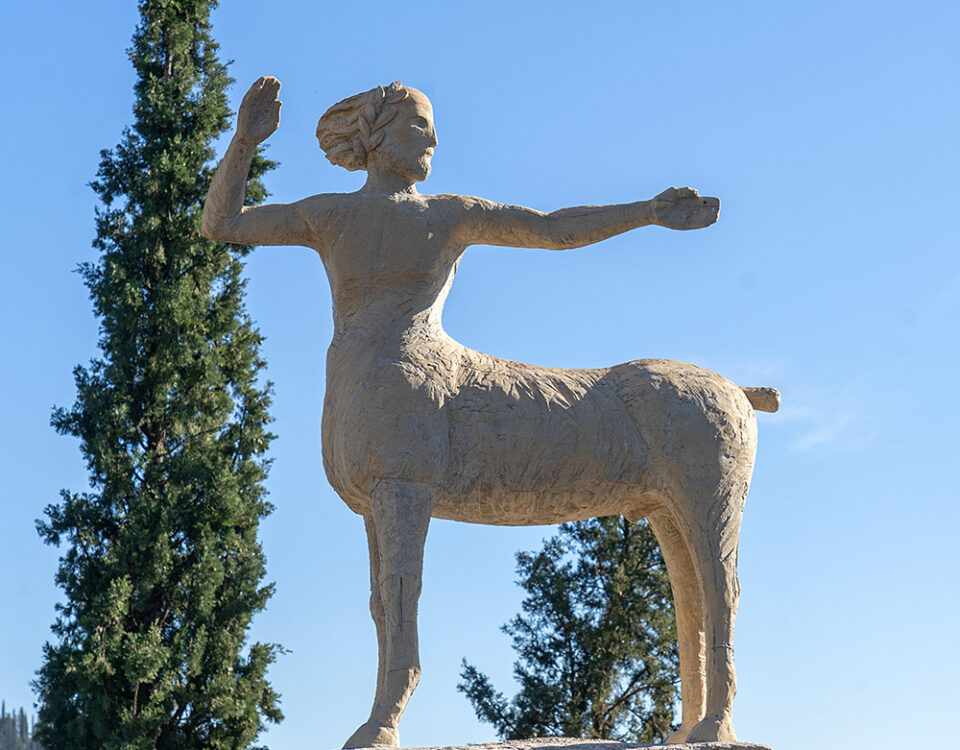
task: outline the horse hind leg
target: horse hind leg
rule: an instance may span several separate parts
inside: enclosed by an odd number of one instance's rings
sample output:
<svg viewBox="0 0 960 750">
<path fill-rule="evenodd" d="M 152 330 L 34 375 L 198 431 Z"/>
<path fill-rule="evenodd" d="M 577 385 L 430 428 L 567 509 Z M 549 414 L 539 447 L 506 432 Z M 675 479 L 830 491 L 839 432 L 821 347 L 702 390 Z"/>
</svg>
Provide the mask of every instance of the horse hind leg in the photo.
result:
<svg viewBox="0 0 960 750">
<path fill-rule="evenodd" d="M 704 715 L 685 738 L 687 742 L 736 742 L 736 737 L 732 721 L 732 706 L 737 687 L 733 647 L 734 625 L 740 591 L 736 568 L 739 534 L 748 480 L 733 481 L 729 478 L 709 490 L 705 488 L 694 499 L 694 505 L 705 511 L 705 517 L 684 526 L 701 587 L 705 644 L 706 690 Z"/>
<path fill-rule="evenodd" d="M 701 591 L 698 570 L 694 563 L 688 546 L 670 510 L 664 510 L 647 517 L 657 539 L 666 564 L 673 595 L 679 645 L 682 719 L 680 727 L 666 739 L 667 744 L 684 742 L 695 725 L 704 717 L 706 688 L 705 681 L 705 651 Z"/>
</svg>

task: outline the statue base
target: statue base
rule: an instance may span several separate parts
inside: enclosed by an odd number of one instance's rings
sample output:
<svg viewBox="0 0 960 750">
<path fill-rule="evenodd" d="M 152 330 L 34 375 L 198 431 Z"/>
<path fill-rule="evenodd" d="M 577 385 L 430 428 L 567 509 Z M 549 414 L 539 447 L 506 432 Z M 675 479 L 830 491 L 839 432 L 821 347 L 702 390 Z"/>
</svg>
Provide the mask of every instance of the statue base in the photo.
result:
<svg viewBox="0 0 960 750">
<path fill-rule="evenodd" d="M 575 738 L 539 738 L 526 740 L 510 740 L 502 742 L 471 745 L 410 749 L 411 750 L 630 750 L 641 749 L 652 750 L 656 749 L 669 750 L 772 750 L 768 746 L 754 743 L 736 742 L 702 742 L 671 744 L 640 744 L 619 742 L 610 740 L 599 740 Z M 370 748 L 370 750 L 386 750 L 382 748 Z"/>
</svg>

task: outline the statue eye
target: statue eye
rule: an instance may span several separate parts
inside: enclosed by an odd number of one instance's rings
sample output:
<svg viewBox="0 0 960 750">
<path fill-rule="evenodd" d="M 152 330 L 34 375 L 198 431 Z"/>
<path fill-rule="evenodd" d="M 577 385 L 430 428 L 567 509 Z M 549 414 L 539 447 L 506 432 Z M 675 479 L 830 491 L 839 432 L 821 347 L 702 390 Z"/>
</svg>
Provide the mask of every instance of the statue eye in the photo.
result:
<svg viewBox="0 0 960 750">
<path fill-rule="evenodd" d="M 410 119 L 410 123 L 414 126 L 420 128 L 426 129 L 428 127 L 428 123 L 426 119 L 422 117 L 418 116 Z"/>
</svg>

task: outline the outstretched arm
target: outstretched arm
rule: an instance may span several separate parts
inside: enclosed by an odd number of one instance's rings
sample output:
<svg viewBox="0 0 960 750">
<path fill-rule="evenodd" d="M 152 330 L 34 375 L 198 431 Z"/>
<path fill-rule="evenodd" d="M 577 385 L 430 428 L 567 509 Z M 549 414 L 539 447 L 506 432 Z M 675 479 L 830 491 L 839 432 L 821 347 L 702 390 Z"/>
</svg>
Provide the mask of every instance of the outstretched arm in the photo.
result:
<svg viewBox="0 0 960 750">
<path fill-rule="evenodd" d="M 207 237 L 218 241 L 249 245 L 281 245 L 296 244 L 311 245 L 315 240 L 308 224 L 305 201 L 291 204 L 272 204 L 261 206 L 243 206 L 249 169 L 258 145 L 278 128 L 281 104 L 277 97 L 280 89 L 280 82 L 275 78 L 266 75 L 257 80 L 244 97 L 237 116 L 237 131 L 216 171 L 205 201 L 202 218 L 202 232 Z"/>
<path fill-rule="evenodd" d="M 717 198 L 702 197 L 692 188 L 669 188 L 651 200 L 608 206 L 582 206 L 545 213 L 522 207 L 499 204 L 476 198 L 468 198 L 464 218 L 457 227 L 463 244 L 481 244 L 541 248 L 555 250 L 581 247 L 639 227 L 654 224 L 674 229 L 694 229 L 708 226 L 717 220 L 720 204 Z"/>
</svg>

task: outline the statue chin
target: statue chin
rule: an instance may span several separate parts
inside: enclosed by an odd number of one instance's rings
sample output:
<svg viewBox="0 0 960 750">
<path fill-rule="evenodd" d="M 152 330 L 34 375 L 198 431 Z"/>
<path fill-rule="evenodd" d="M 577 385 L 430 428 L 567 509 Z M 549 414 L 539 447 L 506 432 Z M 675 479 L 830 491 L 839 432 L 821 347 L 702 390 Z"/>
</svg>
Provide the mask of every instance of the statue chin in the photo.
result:
<svg viewBox="0 0 960 750">
<path fill-rule="evenodd" d="M 376 150 L 378 165 L 382 170 L 402 176 L 412 182 L 423 182 L 431 172 L 431 157 L 427 154 L 421 154 L 412 158 L 382 147 Z"/>
<path fill-rule="evenodd" d="M 414 166 L 408 167 L 406 174 L 406 176 L 416 182 L 422 182 L 431 174 L 431 165 L 426 159 L 422 159 Z"/>
</svg>

